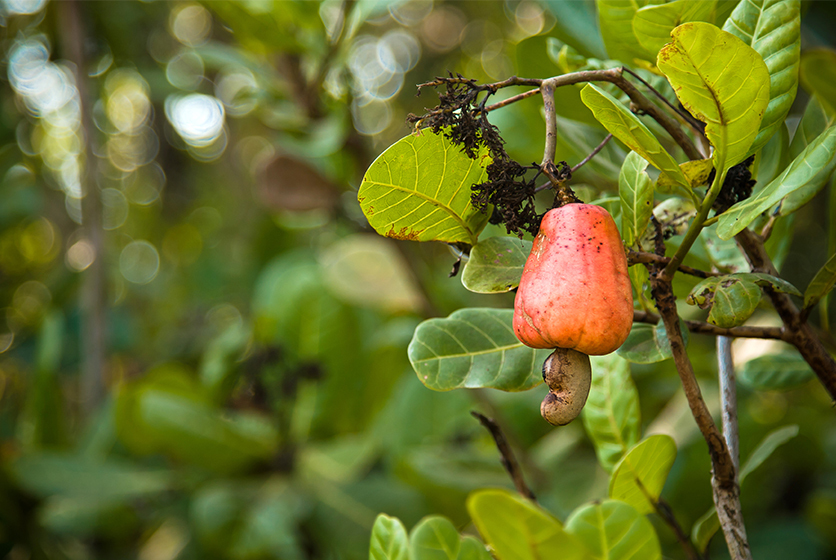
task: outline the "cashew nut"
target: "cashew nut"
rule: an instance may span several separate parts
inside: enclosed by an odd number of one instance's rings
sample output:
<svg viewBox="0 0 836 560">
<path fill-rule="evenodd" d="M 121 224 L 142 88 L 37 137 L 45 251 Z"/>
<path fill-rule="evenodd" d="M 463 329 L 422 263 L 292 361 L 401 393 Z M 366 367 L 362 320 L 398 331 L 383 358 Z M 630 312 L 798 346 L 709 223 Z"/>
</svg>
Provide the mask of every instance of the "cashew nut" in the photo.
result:
<svg viewBox="0 0 836 560">
<path fill-rule="evenodd" d="M 546 421 L 555 426 L 562 426 L 568 424 L 579 415 L 587 399 L 591 383 L 591 368 L 590 361 L 587 355 L 571 349 L 558 348 L 545 360 L 543 368 L 543 379 L 550 389 L 541 405 L 541 414 Z"/>
</svg>

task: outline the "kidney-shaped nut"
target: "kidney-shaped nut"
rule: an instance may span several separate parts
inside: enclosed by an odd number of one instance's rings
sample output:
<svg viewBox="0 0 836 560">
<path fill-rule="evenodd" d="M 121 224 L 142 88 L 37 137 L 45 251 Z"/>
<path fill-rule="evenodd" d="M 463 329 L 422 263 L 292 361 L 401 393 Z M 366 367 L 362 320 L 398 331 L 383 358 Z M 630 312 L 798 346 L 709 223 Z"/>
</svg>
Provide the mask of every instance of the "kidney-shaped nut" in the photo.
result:
<svg viewBox="0 0 836 560">
<path fill-rule="evenodd" d="M 586 402 L 589 393 L 591 382 L 591 367 L 589 357 L 585 354 L 571 349 L 557 348 L 546 360 L 543 367 L 543 377 L 550 390 L 541 404 L 541 416 L 552 425 L 561 426 L 566 425 L 578 416 Z"/>
</svg>

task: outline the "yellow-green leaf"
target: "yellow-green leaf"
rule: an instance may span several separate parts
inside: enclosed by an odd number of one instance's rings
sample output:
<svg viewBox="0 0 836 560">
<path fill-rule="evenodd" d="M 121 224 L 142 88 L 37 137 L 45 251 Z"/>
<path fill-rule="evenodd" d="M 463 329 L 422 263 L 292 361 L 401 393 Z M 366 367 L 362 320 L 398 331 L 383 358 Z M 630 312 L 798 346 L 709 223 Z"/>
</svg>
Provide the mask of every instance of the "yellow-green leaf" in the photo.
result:
<svg viewBox="0 0 836 560">
<path fill-rule="evenodd" d="M 646 228 L 653 210 L 653 183 L 645 171 L 648 162 L 635 152 L 631 151 L 625 159 L 619 177 L 619 194 L 622 212 L 621 226 L 622 230 L 622 237 L 628 247 L 633 245 Z"/>
<path fill-rule="evenodd" d="M 741 231 L 762 213 L 790 194 L 811 184 L 826 180 L 836 165 L 836 126 L 832 126 L 824 131 L 819 137 L 807 146 L 780 175 L 750 198 L 737 203 L 721 215 L 717 227 L 717 233 L 723 239 L 729 239 Z"/>
<path fill-rule="evenodd" d="M 633 65 L 635 59 L 647 59 L 653 54 L 648 52 L 642 47 L 633 31 L 632 20 L 638 9 L 648 5 L 662 4 L 665 0 L 597 0 L 596 5 L 598 13 L 599 28 L 609 58 L 620 60 L 625 63 Z"/>
<path fill-rule="evenodd" d="M 781 126 L 795 99 L 798 83 L 800 51 L 800 0 L 748 0 L 739 3 L 723 27 L 724 30 L 735 35 L 759 53 L 764 60 L 770 76 L 770 99 L 751 151 L 754 152 L 761 148 Z"/>
<path fill-rule="evenodd" d="M 644 514 L 653 512 L 676 456 L 676 446 L 673 439 L 666 435 L 652 435 L 633 447 L 622 459 L 616 467 L 609 484 L 609 497 L 623 501 L 631 505 L 640 513 Z"/>
<path fill-rule="evenodd" d="M 651 5 L 640 8 L 635 14 L 632 21 L 633 32 L 640 45 L 655 56 L 662 47 L 670 41 L 670 34 L 673 29 L 683 23 L 694 21 L 712 22 L 716 6 L 716 0 L 703 0 L 699 1 L 687 0 L 677 0 L 665 4 Z"/>
<path fill-rule="evenodd" d="M 471 185 L 486 181 L 485 167 L 491 162 L 486 148 L 480 149 L 476 159 L 471 159 L 443 135 L 425 130 L 418 134 L 407 136 L 391 146 L 374 161 L 367 171 L 358 191 L 358 201 L 371 226 L 380 234 L 391 238 L 424 241 L 462 242 L 474 245 L 488 218 L 488 213 L 474 207 L 471 198 Z"/>
<path fill-rule="evenodd" d="M 706 136 L 715 148 L 713 159 L 718 173 L 742 161 L 749 155 L 763 116 L 769 102 L 769 72 L 760 55 L 738 38 L 708 23 L 692 22 L 677 27 L 671 34 L 673 41 L 658 52 L 657 65 L 671 83 L 681 103 L 697 118 L 706 123 Z"/>
<path fill-rule="evenodd" d="M 590 108 L 598 121 L 620 141 L 647 160 L 658 169 L 668 175 L 681 186 L 688 186 L 688 181 L 675 160 L 664 148 L 656 137 L 636 116 L 609 94 L 600 88 L 590 83 L 585 86 L 581 92 L 581 98 L 585 105 Z"/>
<path fill-rule="evenodd" d="M 695 187 L 702 185 L 707 182 L 710 173 L 714 166 L 712 159 L 704 159 L 685 162 L 679 165 L 681 170 L 687 179 L 690 186 Z M 656 187 L 664 192 L 669 192 L 678 184 L 666 174 L 662 173 L 657 180 Z"/>
</svg>

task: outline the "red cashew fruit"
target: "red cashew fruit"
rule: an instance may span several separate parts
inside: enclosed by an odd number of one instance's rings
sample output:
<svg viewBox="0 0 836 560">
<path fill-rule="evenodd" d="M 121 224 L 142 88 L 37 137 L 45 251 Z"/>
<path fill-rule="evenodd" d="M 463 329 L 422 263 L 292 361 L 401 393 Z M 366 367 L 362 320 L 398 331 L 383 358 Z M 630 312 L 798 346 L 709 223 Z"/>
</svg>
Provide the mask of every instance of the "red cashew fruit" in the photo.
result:
<svg viewBox="0 0 836 560">
<path fill-rule="evenodd" d="M 513 325 L 516 336 L 525 345 L 535 348 L 567 348 L 589 355 L 602 355 L 615 351 L 630 334 L 633 318 L 633 300 L 625 252 L 615 222 L 605 209 L 596 205 L 573 203 L 548 211 L 544 217 L 525 266 L 515 300 Z"/>
</svg>

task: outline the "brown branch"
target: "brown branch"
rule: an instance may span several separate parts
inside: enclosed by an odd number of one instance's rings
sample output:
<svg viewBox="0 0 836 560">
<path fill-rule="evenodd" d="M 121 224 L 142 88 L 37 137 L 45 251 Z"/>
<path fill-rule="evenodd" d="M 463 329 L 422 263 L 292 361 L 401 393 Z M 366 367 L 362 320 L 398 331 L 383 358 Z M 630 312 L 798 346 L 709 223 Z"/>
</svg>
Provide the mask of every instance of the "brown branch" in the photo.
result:
<svg viewBox="0 0 836 560">
<path fill-rule="evenodd" d="M 94 410 L 104 397 L 104 371 L 106 348 L 106 284 L 104 262 L 104 231 L 102 225 L 102 205 L 99 188 L 96 181 L 96 160 L 93 136 L 97 129 L 92 118 L 92 106 L 87 69 L 87 61 L 84 45 L 88 43 L 81 3 L 77 0 L 56 3 L 63 23 L 60 37 L 63 55 L 74 64 L 82 118 L 80 131 L 84 144 L 84 160 L 83 173 L 80 178 L 83 192 L 82 205 L 83 229 L 93 249 L 94 259 L 83 275 L 80 306 L 82 317 L 82 366 L 81 387 L 82 405 L 88 412 Z"/>
<path fill-rule="evenodd" d="M 670 258 L 657 255 L 652 253 L 629 250 L 627 252 L 628 266 L 639 264 L 658 264 L 665 265 L 670 262 Z M 704 279 L 714 276 L 719 276 L 720 274 L 704 271 L 686 266 L 679 266 L 679 270 L 687 274 Z"/>
<path fill-rule="evenodd" d="M 729 328 L 725 328 L 703 322 L 690 320 L 683 321 L 691 333 L 738 338 L 775 339 L 789 342 L 791 336 L 783 327 L 747 326 L 747 325 Z M 645 311 L 634 310 L 634 322 L 657 324 L 661 317 L 653 313 Z"/>
<path fill-rule="evenodd" d="M 604 138 L 600 144 L 593 149 L 589 155 L 588 155 L 582 160 L 577 164 L 571 168 L 571 172 L 574 173 L 581 167 L 588 162 L 603 149 L 606 145 L 614 136 L 610 133 Z"/>
<path fill-rule="evenodd" d="M 788 336 L 785 340 L 794 345 L 805 360 L 809 364 L 832 399 L 836 401 L 836 361 L 827 351 L 811 325 L 805 321 L 802 314 L 793 302 L 788 294 L 776 292 L 769 287 L 763 288 L 784 324 Z M 745 229 L 735 237 L 750 264 L 753 272 L 761 272 L 776 276 L 778 273 L 766 251 L 761 238 L 750 230 Z"/>
<path fill-rule="evenodd" d="M 471 411 L 471 415 L 475 417 L 489 432 L 494 440 L 501 457 L 501 462 L 510 476 L 518 492 L 525 497 L 535 501 L 536 498 L 525 482 L 522 471 L 516 459 L 512 450 L 498 424 L 492 419 L 487 417 L 476 411 Z"/>
<path fill-rule="evenodd" d="M 658 266 L 654 266 L 651 275 L 652 292 L 667 332 L 676 366 L 690 409 L 699 429 L 707 444 L 712 464 L 712 481 L 713 497 L 730 555 L 733 560 L 751 560 L 739 498 L 739 487 L 736 481 L 736 470 L 724 438 L 718 429 L 703 399 L 691 362 L 685 349 L 678 316 L 671 282 L 663 279 Z"/>
<path fill-rule="evenodd" d="M 680 544 L 685 552 L 689 560 L 701 560 L 702 557 L 686 534 L 676 518 L 669 504 L 660 497 L 653 504 L 656 511 L 659 515 L 668 525 L 674 533 L 677 540 Z"/>
<path fill-rule="evenodd" d="M 536 88 L 510 97 L 506 99 L 486 106 L 484 110 L 486 113 L 506 106 L 521 100 L 531 97 L 540 93 L 540 89 Z"/>
</svg>

